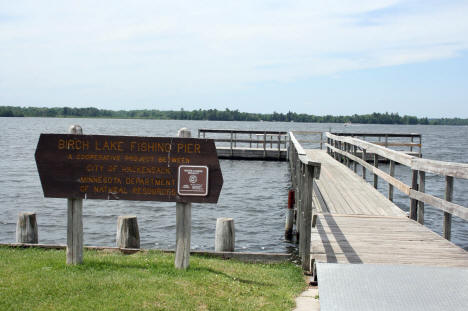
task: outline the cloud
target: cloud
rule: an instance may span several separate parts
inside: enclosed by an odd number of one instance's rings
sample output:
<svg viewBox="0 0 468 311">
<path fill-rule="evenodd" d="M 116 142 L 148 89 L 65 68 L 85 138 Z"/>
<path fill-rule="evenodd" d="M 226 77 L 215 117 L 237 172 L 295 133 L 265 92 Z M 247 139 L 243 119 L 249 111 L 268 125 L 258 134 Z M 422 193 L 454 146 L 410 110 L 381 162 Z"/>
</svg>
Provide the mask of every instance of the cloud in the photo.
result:
<svg viewBox="0 0 468 311">
<path fill-rule="evenodd" d="M 348 71 L 399 65 L 455 57 L 468 49 L 468 4 L 464 1 L 339 1 L 199 1 L 195 4 L 184 1 L 39 1 L 0 1 L 0 89 L 12 89 L 25 84 L 32 88 L 53 90 L 86 86 L 96 92 L 108 92 L 125 89 L 128 94 L 137 92 L 173 95 L 180 91 L 207 92 L 212 88 L 219 90 L 232 90 L 246 85 L 270 81 L 288 82 L 318 76 L 331 76 Z"/>
</svg>

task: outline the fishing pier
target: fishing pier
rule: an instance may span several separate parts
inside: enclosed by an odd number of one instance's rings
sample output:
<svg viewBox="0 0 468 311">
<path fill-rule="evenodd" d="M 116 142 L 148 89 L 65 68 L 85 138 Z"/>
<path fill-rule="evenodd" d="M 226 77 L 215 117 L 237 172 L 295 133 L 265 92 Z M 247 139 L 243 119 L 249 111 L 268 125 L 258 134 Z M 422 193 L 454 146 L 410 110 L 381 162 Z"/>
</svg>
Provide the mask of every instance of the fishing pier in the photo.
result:
<svg viewBox="0 0 468 311">
<path fill-rule="evenodd" d="M 306 273 L 311 275 L 312 283 L 319 285 L 321 310 L 387 310 L 384 306 L 388 304 L 388 310 L 431 309 L 463 309 L 468 303 L 466 292 L 468 272 L 468 252 L 451 242 L 452 215 L 468 221 L 468 208 L 453 202 L 455 179 L 468 179 L 468 164 L 422 159 L 422 135 L 413 133 L 336 133 L 301 131 L 287 132 L 199 129 L 198 137 L 206 137 L 208 133 L 214 136 L 218 157 L 228 159 L 289 161 L 293 198 L 289 203 L 286 215 L 285 236 L 290 239 L 295 233 L 302 267 Z M 424 226 L 425 208 L 426 204 L 442 211 L 442 236 Z M 426 175 L 434 175 L 445 180 L 444 198 L 426 192 Z M 406 196 L 410 206 L 408 214 L 394 203 L 395 189 Z M 396 166 L 409 175 L 403 180 L 396 177 Z M 385 195 L 377 189 L 381 182 L 389 184 Z M 437 295 L 444 295 L 443 303 L 437 299 Z"/>
</svg>

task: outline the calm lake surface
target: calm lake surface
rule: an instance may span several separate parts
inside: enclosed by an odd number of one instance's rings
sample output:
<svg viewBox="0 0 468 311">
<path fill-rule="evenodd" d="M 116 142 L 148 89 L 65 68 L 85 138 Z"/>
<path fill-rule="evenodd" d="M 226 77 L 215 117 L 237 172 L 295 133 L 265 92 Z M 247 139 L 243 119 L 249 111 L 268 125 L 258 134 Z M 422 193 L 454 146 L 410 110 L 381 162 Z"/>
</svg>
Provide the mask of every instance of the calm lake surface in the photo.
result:
<svg viewBox="0 0 468 311">
<path fill-rule="evenodd" d="M 36 212 L 39 229 L 39 243 L 66 244 L 66 218 L 67 204 L 66 199 L 56 199 L 44 198 L 34 159 L 34 154 L 40 133 L 68 133 L 68 127 L 72 124 L 82 125 L 85 134 L 148 136 L 176 136 L 179 128 L 186 127 L 192 131 L 192 136 L 196 137 L 198 128 L 242 129 L 249 130 L 282 130 L 362 132 L 419 133 L 423 135 L 423 158 L 467 163 L 468 127 L 458 126 L 353 125 L 346 127 L 336 124 L 261 122 L 181 121 L 148 120 L 78 119 L 32 118 L 0 118 L 1 133 L 0 141 L 0 242 L 5 243 L 15 242 L 15 231 L 18 212 L 27 211 Z M 220 160 L 224 179 L 224 184 L 218 204 L 193 204 L 192 217 L 192 249 L 214 249 L 215 224 L 218 217 L 231 217 L 235 219 L 236 233 L 236 249 L 240 251 L 289 252 L 294 249 L 294 244 L 284 241 L 284 215 L 287 204 L 287 194 L 290 186 L 288 165 L 284 162 L 242 161 Z M 128 201 L 85 200 L 83 209 L 84 241 L 85 245 L 114 246 L 117 216 L 130 214 L 138 217 L 142 248 L 175 248 L 175 203 Z M 453 216 L 452 232 L 453 242 L 468 250 L 468 223 Z M 428 227 L 440 235 L 442 228 L 442 212 L 426 206 L 425 222 Z M 426 178 L 426 192 L 442 197 L 444 192 L 444 178 L 428 174 Z M 468 181 L 455 179 L 454 202 L 468 207 Z M 395 203 L 405 211 L 409 211 L 409 199 L 395 190 Z M 397 166 L 395 175 L 410 185 L 410 173 L 404 166 Z M 386 195 L 388 187 L 379 181 L 379 190 Z M 388 167 L 381 165 L 385 171 Z"/>
</svg>

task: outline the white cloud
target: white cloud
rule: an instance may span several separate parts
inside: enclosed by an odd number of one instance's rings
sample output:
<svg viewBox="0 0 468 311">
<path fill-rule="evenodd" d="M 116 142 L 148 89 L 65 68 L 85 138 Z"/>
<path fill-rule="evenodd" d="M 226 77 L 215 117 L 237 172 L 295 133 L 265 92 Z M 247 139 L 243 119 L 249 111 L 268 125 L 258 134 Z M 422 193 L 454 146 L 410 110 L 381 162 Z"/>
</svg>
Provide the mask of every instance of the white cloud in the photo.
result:
<svg viewBox="0 0 468 311">
<path fill-rule="evenodd" d="M 334 75 L 346 71 L 397 65 L 453 57 L 468 48 L 468 4 L 464 1 L 447 3 L 436 1 L 337 1 L 275 1 L 199 1 L 195 3 L 179 1 L 0 1 L 0 89 L 13 89 L 26 86 L 32 89 L 53 90 L 85 86 L 109 94 L 116 90 L 126 89 L 126 93 L 153 93 L 173 95 L 181 89 L 207 93 L 210 88 L 221 90 L 232 90 L 251 83 L 266 81 L 293 81 L 313 76 Z"/>
</svg>

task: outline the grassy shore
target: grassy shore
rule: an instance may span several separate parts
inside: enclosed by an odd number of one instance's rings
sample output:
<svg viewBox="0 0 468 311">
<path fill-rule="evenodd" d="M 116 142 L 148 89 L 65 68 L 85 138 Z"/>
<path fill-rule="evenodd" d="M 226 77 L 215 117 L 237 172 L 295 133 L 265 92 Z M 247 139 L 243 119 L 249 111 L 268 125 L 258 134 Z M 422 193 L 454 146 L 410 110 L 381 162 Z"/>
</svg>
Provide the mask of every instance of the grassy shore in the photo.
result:
<svg viewBox="0 0 468 311">
<path fill-rule="evenodd" d="M 200 256 L 192 256 L 189 269 L 185 271 L 175 270 L 173 263 L 175 256 L 154 251 L 144 252 L 128 255 L 99 251 L 84 251 L 84 265 L 70 266 L 65 265 L 65 250 L 19 249 L 0 247 L 0 310 L 187 310 L 291 310 L 294 305 L 294 298 L 304 289 L 305 285 L 300 268 L 290 263 L 274 264 L 247 264 L 232 260 L 224 260 Z"/>
</svg>

